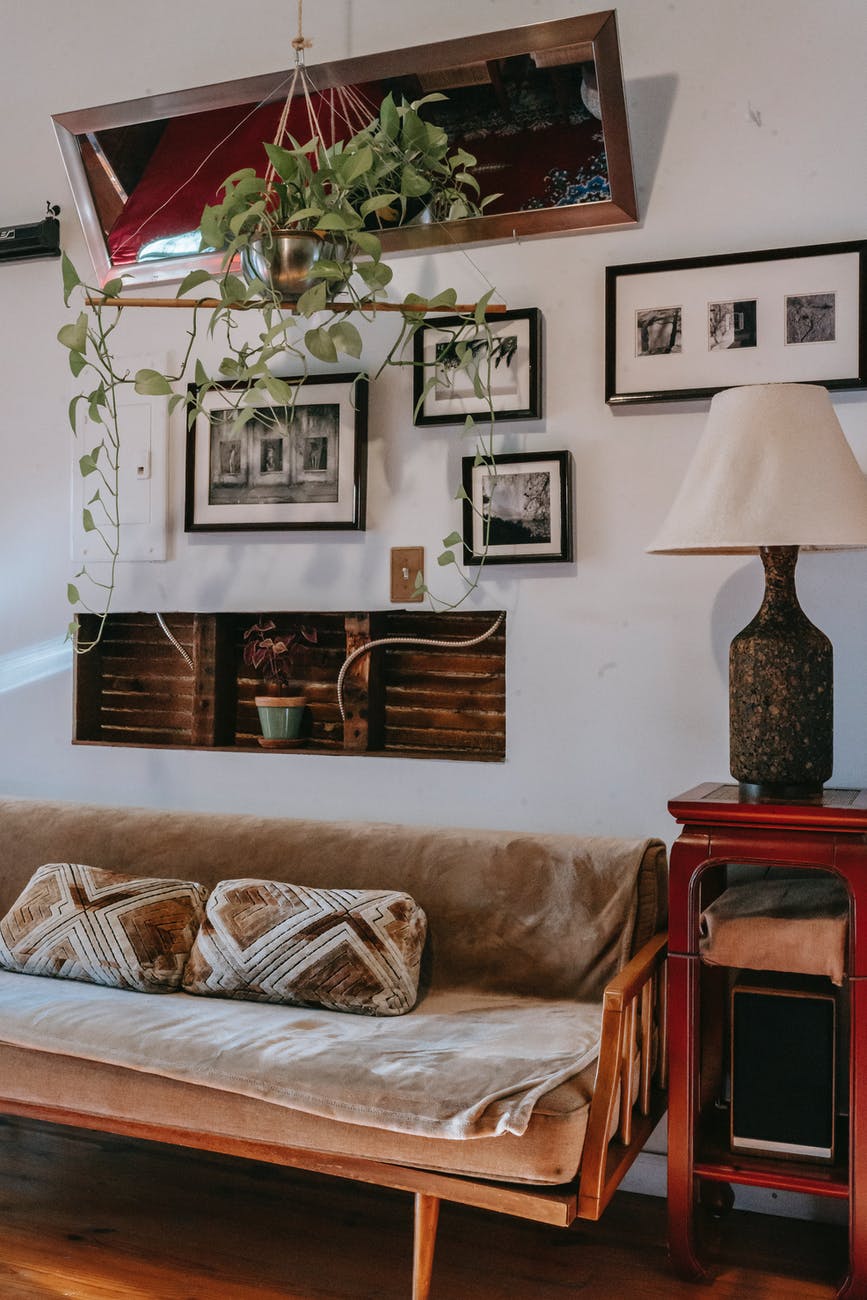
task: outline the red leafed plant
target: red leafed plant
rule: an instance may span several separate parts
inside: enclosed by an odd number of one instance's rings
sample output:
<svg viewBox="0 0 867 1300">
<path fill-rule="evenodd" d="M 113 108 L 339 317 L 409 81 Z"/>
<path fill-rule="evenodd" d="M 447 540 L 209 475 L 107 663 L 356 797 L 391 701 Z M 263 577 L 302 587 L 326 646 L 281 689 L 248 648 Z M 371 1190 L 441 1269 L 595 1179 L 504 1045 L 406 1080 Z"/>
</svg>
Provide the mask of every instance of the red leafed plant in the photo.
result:
<svg viewBox="0 0 867 1300">
<path fill-rule="evenodd" d="M 284 687 L 291 683 L 295 660 L 309 655 L 309 647 L 318 643 L 317 629 L 301 625 L 278 635 L 274 620 L 264 619 L 250 626 L 244 633 L 243 661 L 246 665 L 262 675 L 266 681 L 270 680 Z"/>
</svg>

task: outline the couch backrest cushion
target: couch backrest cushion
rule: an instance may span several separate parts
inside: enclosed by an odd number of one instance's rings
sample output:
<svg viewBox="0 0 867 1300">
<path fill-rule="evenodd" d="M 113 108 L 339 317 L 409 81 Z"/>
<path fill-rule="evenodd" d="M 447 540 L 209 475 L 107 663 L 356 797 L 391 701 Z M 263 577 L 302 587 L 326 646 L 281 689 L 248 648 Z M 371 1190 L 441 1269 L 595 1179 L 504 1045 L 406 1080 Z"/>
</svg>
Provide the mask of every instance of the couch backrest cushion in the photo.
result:
<svg viewBox="0 0 867 1300">
<path fill-rule="evenodd" d="M 0 800 L 0 916 L 6 911 L 34 870 L 45 861 L 77 861 L 115 871 L 198 880 L 211 889 L 222 879 L 246 875 L 326 888 L 395 889 L 409 893 L 427 913 L 429 934 L 422 980 L 446 987 L 470 984 L 493 991 L 520 992 L 546 997 L 596 998 L 633 950 L 665 923 L 665 852 L 660 841 L 276 818 L 86 806 L 30 800 Z"/>
</svg>

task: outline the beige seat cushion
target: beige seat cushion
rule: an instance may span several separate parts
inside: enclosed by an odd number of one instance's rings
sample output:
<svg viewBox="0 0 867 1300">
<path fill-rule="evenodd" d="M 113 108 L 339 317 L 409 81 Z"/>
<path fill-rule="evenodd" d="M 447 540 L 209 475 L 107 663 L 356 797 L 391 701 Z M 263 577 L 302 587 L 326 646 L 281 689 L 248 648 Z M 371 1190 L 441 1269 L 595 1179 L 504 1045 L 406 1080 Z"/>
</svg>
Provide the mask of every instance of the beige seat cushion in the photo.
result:
<svg viewBox="0 0 867 1300">
<path fill-rule="evenodd" d="M 519 1137 L 509 1134 L 463 1141 L 419 1137 L 327 1119 L 236 1094 L 76 1058 L 0 1045 L 0 1075 L 3 1097 L 23 1104 L 77 1111 L 104 1122 L 109 1132 L 113 1115 L 146 1125 L 166 1125 L 193 1132 L 205 1130 L 216 1135 L 333 1154 L 358 1156 L 413 1167 L 501 1181 L 556 1185 L 571 1180 L 580 1165 L 596 1068 L 595 1061 L 573 1079 L 543 1096 L 534 1110 L 525 1133 Z"/>
<path fill-rule="evenodd" d="M 453 1139 L 524 1133 L 538 1099 L 581 1071 L 597 1057 L 602 1006 L 466 990 L 442 990 L 429 992 L 410 1015 L 396 1017 L 367 1017 L 301 1007 L 197 997 L 182 993 L 160 997 L 0 971 L 0 1043 L 105 1063 L 256 1098 L 321 1117 L 418 1136 Z"/>
</svg>

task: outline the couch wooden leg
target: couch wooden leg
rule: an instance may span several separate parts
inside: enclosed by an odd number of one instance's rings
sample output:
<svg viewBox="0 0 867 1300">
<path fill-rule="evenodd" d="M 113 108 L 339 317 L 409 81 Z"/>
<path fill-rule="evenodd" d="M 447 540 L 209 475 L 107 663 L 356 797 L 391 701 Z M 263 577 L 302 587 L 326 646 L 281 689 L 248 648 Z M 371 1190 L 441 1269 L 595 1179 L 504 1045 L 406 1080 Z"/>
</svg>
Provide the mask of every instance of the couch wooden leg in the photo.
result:
<svg viewBox="0 0 867 1300">
<path fill-rule="evenodd" d="M 416 1192 L 414 1212 L 414 1235 L 412 1300 L 427 1300 L 430 1288 L 440 1204 L 439 1198 Z"/>
</svg>

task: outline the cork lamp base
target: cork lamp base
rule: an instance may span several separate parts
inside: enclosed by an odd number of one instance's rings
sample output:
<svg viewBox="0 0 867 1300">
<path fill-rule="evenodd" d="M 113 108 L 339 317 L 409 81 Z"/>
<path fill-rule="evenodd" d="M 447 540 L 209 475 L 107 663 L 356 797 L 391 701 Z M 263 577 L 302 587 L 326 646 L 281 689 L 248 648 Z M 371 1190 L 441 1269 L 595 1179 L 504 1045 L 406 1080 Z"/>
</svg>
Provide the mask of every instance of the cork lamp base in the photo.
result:
<svg viewBox="0 0 867 1300">
<path fill-rule="evenodd" d="M 751 622 L 732 642 L 730 652 L 730 764 L 732 776 L 740 783 L 742 796 L 754 800 L 790 800 L 818 798 L 833 769 L 833 685 L 832 648 L 829 639 L 809 621 L 798 603 L 795 586 L 796 546 L 760 547 L 767 585 L 761 608 Z"/>
</svg>

